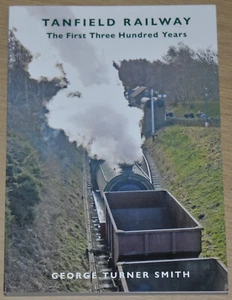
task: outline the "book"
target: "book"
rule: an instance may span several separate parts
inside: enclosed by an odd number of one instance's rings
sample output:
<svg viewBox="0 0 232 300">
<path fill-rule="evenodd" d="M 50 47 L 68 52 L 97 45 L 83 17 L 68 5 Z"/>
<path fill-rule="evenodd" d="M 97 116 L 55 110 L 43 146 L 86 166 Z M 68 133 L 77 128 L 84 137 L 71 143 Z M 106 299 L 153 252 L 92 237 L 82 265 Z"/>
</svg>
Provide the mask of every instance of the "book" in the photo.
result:
<svg viewBox="0 0 232 300">
<path fill-rule="evenodd" d="M 9 13 L 8 103 L 5 226 L 5 256 L 4 289 L 6 295 L 55 295 L 112 293 L 227 293 L 228 289 L 220 128 L 220 103 L 218 71 L 217 22 L 215 5 L 168 5 L 164 6 L 11 6 Z"/>
</svg>

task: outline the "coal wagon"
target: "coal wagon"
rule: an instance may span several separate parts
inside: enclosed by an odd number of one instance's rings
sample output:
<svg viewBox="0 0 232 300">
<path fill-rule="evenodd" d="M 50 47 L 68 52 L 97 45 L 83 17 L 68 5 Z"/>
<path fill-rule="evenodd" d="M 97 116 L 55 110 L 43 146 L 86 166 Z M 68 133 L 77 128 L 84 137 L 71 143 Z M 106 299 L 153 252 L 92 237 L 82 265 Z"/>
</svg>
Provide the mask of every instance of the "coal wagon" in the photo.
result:
<svg viewBox="0 0 232 300">
<path fill-rule="evenodd" d="M 117 264 L 121 285 L 121 291 L 126 292 L 203 292 L 226 292 L 228 289 L 228 283 L 226 267 L 217 260 L 213 258 L 193 258 L 191 259 L 182 259 L 164 260 L 146 261 L 124 262 L 120 262 Z"/>
<path fill-rule="evenodd" d="M 140 191 L 118 192 L 108 192 L 104 193 L 104 197 L 106 205 L 106 241 L 112 254 L 112 259 L 115 265 L 120 260 L 152 259 L 184 257 L 197 257 L 201 252 L 201 245 L 202 227 L 178 201 L 167 191 L 164 190 L 160 191 Z"/>
</svg>

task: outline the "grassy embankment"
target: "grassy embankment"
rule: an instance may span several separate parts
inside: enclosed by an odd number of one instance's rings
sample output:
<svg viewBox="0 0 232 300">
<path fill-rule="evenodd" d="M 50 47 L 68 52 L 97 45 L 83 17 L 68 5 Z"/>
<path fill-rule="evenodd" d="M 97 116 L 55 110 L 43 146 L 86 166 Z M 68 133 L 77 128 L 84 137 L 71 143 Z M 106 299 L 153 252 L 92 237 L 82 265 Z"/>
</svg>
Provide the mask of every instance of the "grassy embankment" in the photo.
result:
<svg viewBox="0 0 232 300">
<path fill-rule="evenodd" d="M 154 144 L 150 138 L 146 142 L 146 147 L 150 150 L 157 165 L 160 171 L 163 186 L 171 192 L 189 211 L 200 223 L 204 228 L 202 242 L 202 257 L 217 257 L 226 264 L 225 224 L 224 223 L 224 205 L 221 152 L 220 129 L 216 128 L 186 127 L 174 126 L 162 130 L 156 139 Z"/>
<path fill-rule="evenodd" d="M 47 152 L 42 161 L 36 154 L 37 153 L 26 140 L 15 135 L 8 139 L 7 183 L 8 201 L 6 220 L 7 233 L 6 240 L 6 246 L 5 283 L 7 292 L 42 292 L 71 291 L 80 292 L 89 290 L 89 281 L 85 279 L 71 280 L 67 279 L 61 280 L 54 280 L 51 276 L 53 272 L 61 273 L 74 272 L 84 273 L 89 270 L 85 252 L 86 248 L 86 234 L 82 188 L 83 177 L 82 164 L 82 151 L 69 143 L 62 143 L 63 150 L 59 148 L 58 154 Z M 39 181 L 40 193 L 35 189 L 37 180 Z M 35 205 L 31 202 L 38 195 Z M 33 181 L 30 175 L 33 171 Z M 18 187 L 14 193 L 14 186 Z M 31 200 L 26 202 L 27 198 Z"/>
<path fill-rule="evenodd" d="M 54 236 L 57 247 L 53 257 L 52 265 L 53 271 L 58 273 L 77 272 L 83 273 L 88 271 L 88 263 L 86 258 L 85 251 L 87 246 L 84 210 L 84 206 L 82 198 L 82 187 L 83 175 L 80 164 L 77 159 L 73 161 L 73 165 L 67 163 L 67 168 L 66 172 L 60 169 L 58 164 L 54 158 L 52 165 L 47 172 L 54 175 L 49 177 L 45 185 L 46 188 L 53 187 L 53 203 L 44 203 L 44 205 L 50 205 L 49 214 L 49 218 L 52 218 L 52 226 L 51 231 L 53 231 Z M 89 283 L 87 279 L 71 280 L 67 279 L 61 280 L 53 280 L 53 284 L 55 284 L 55 288 L 59 291 L 85 292 L 89 290 Z M 47 202 L 51 201 L 51 194 L 48 198 L 43 199 Z"/>
<path fill-rule="evenodd" d="M 205 101 L 196 101 L 193 108 L 189 108 L 180 104 L 176 106 L 172 107 L 170 107 L 170 109 L 174 114 L 175 117 L 183 117 L 186 111 L 190 113 L 190 112 L 194 113 L 195 116 L 195 118 L 198 111 L 205 113 L 206 109 L 206 105 Z M 208 114 L 209 118 L 214 117 L 212 118 L 219 117 L 220 117 L 220 105 L 219 101 L 214 101 L 210 100 L 209 102 L 208 100 Z"/>
</svg>

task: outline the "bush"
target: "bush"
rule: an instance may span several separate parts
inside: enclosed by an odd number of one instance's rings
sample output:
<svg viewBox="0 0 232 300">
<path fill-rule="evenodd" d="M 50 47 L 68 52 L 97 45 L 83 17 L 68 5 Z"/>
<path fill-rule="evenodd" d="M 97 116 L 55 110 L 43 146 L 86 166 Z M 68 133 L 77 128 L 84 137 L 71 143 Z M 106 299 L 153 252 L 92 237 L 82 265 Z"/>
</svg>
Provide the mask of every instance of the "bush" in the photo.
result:
<svg viewBox="0 0 232 300">
<path fill-rule="evenodd" d="M 41 169 L 38 156 L 36 152 L 29 143 L 18 134 L 11 132 L 8 133 L 7 150 L 7 157 L 6 180 L 8 207 L 8 216 L 9 212 L 13 215 L 15 220 L 19 225 L 24 226 L 24 225 L 32 222 L 34 218 L 34 207 L 40 200 L 41 182 L 40 177 Z"/>
</svg>

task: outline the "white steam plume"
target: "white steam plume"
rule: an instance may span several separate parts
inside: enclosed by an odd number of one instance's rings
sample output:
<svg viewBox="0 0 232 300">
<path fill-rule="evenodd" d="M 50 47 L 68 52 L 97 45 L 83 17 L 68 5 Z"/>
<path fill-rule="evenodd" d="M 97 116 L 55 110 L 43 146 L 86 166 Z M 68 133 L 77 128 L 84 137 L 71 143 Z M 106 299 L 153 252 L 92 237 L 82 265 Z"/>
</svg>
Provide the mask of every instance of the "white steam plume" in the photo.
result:
<svg viewBox="0 0 232 300">
<path fill-rule="evenodd" d="M 142 111 L 136 108 L 129 107 L 127 102 L 123 95 L 124 90 L 118 79 L 117 72 L 113 67 L 112 61 L 118 57 L 111 57 L 111 54 L 99 46 L 95 49 L 94 45 L 85 40 L 78 41 L 70 39 L 65 40 L 47 39 L 43 27 L 38 26 L 38 22 L 43 18 L 49 18 L 50 12 L 54 18 L 59 16 L 73 18 L 75 17 L 68 8 L 52 7 L 51 11 L 46 7 L 29 7 L 24 15 L 30 18 L 30 23 L 34 22 L 34 36 L 45 42 L 41 45 L 37 44 L 37 49 L 32 41 L 26 37 L 22 32 L 27 31 L 23 24 L 13 24 L 17 29 L 16 36 L 27 48 L 33 52 L 40 52 L 40 56 L 34 58 L 30 66 L 29 71 L 32 77 L 37 78 L 44 76 L 49 73 L 50 78 L 57 76 L 57 71 L 56 64 L 61 63 L 67 78 L 70 83 L 67 89 L 62 90 L 48 103 L 47 107 L 49 111 L 48 118 L 49 126 L 56 129 L 63 129 L 71 141 L 76 141 L 78 145 L 83 145 L 87 150 L 91 157 L 97 156 L 98 159 L 105 159 L 112 165 L 125 162 L 130 163 L 140 160 L 142 155 L 141 146 L 141 137 L 139 123 L 142 117 Z M 80 33 L 80 30 L 72 29 L 73 33 Z M 60 33 L 65 29 L 59 28 Z"/>
<path fill-rule="evenodd" d="M 99 158 L 107 160 L 112 165 L 124 162 L 132 163 L 141 159 L 141 142 L 139 122 L 142 117 L 142 111 L 136 108 L 128 107 L 127 102 L 123 96 L 123 90 L 122 86 L 117 85 L 116 79 L 117 73 L 112 69 L 110 78 L 111 84 L 92 85 L 91 88 L 87 88 L 81 87 L 82 94 L 81 98 L 77 97 L 67 98 L 68 90 L 63 90 L 57 95 L 54 100 L 49 103 L 48 108 L 50 112 L 49 117 L 49 123 L 52 128 L 62 128 L 66 133 L 71 141 L 76 141 L 87 149 L 91 157 L 97 156 Z"/>
</svg>

